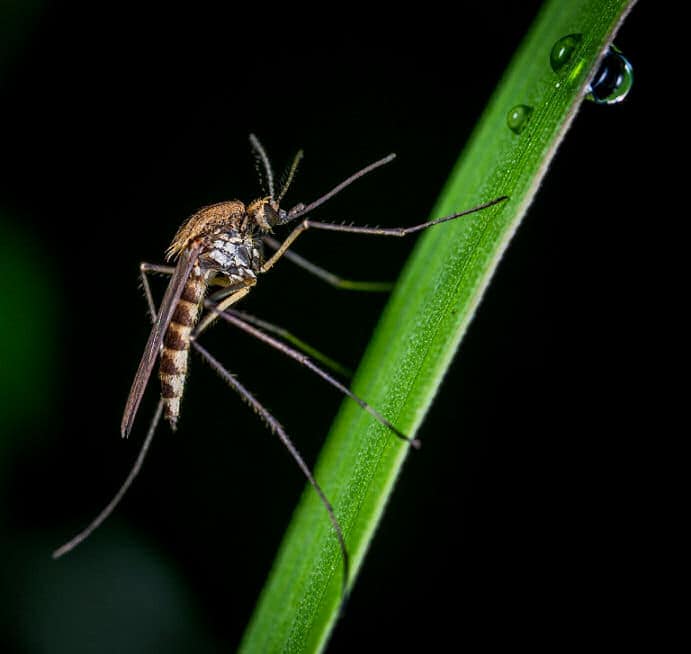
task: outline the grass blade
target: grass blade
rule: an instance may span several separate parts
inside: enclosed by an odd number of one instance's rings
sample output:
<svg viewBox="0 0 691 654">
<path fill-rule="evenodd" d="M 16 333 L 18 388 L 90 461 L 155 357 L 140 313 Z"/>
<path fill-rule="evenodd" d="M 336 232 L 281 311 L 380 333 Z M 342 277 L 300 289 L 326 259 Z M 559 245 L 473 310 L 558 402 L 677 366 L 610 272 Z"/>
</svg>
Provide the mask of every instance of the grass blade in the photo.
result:
<svg viewBox="0 0 691 654">
<path fill-rule="evenodd" d="M 353 388 L 408 434 L 414 434 L 429 407 L 498 262 L 536 192 L 550 162 L 582 102 L 598 63 L 634 0 L 580 0 L 567 3 L 551 0 L 545 5 L 498 86 L 465 151 L 451 175 L 432 216 L 437 218 L 505 194 L 511 200 L 464 220 L 432 228 L 421 239 L 399 280 L 354 381 Z M 341 562 L 337 542 L 323 507 L 309 487 L 297 508 L 241 646 L 241 652 L 315 652 L 323 649 L 340 608 Z M 333 504 L 346 535 L 355 577 L 407 453 L 407 447 L 349 401 L 344 403 L 316 465 L 316 476 Z M 556 73 L 550 66 L 550 51 L 558 39 L 569 34 L 583 35 L 570 61 Z M 519 104 L 533 109 L 523 130 L 518 135 L 507 126 L 507 114 Z"/>
</svg>

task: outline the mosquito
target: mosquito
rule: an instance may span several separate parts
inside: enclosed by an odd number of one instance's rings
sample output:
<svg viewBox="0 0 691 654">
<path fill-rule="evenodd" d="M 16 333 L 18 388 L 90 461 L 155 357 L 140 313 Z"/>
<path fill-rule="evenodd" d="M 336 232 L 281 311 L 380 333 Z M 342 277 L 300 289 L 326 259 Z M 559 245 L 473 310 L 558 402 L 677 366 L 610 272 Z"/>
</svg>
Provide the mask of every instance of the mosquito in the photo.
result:
<svg viewBox="0 0 691 654">
<path fill-rule="evenodd" d="M 354 393 L 305 354 L 306 349 L 294 338 L 302 352 L 285 343 L 289 334 L 277 327 L 231 308 L 253 290 L 259 276 L 268 272 L 284 257 L 333 286 L 354 290 L 375 291 L 389 290 L 390 285 L 342 279 L 289 250 L 298 237 L 309 229 L 393 237 L 403 237 L 493 206 L 508 199 L 503 196 L 469 209 L 412 226 L 387 228 L 348 225 L 314 221 L 306 216 L 361 177 L 391 162 L 396 156 L 391 154 L 359 170 L 310 204 L 298 204 L 286 212 L 280 205 L 292 182 L 304 152 L 298 151 L 279 192 L 275 194 L 274 173 L 266 151 L 255 135 L 249 137 L 265 187 L 265 195 L 246 205 L 238 200 L 225 201 L 202 208 L 191 216 L 179 229 L 166 253 L 167 262 L 176 261 L 176 266 L 140 263 L 140 274 L 153 325 L 129 393 L 121 423 L 121 433 L 124 438 L 130 434 L 154 366 L 158 359 L 161 397 L 136 461 L 116 495 L 88 526 L 53 553 L 53 558 L 61 557 L 87 538 L 115 509 L 139 472 L 161 418 L 165 419 L 172 429 L 176 429 L 187 372 L 190 349 L 194 349 L 259 416 L 283 444 L 318 495 L 327 513 L 337 538 L 342 556 L 344 597 L 349 577 L 349 559 L 343 531 L 330 502 L 283 426 L 220 362 L 199 343 L 199 336 L 219 318 L 255 337 L 300 363 L 354 401 L 394 435 L 413 447 L 419 447 L 419 442 L 403 433 L 372 406 Z M 170 281 L 157 311 L 147 276 L 152 273 L 170 275 Z M 273 229 L 298 221 L 282 243 L 272 237 Z M 265 256 L 265 245 L 274 253 Z M 329 366 L 328 359 L 314 356 Z M 282 336 L 283 340 L 272 337 L 269 332 Z"/>
</svg>

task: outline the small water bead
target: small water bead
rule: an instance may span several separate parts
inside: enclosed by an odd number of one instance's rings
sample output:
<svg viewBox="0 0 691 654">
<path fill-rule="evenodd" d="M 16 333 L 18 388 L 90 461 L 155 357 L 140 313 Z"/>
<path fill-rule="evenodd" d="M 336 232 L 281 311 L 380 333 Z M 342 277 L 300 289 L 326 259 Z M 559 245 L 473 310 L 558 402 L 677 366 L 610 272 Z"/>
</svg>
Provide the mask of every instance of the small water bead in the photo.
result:
<svg viewBox="0 0 691 654">
<path fill-rule="evenodd" d="M 623 101 L 628 94 L 633 84 L 633 69 L 630 63 L 615 46 L 611 45 L 590 85 L 590 91 L 586 98 L 598 104 L 613 104 Z"/>
<path fill-rule="evenodd" d="M 533 111 L 532 107 L 527 105 L 519 104 L 510 109 L 507 115 L 507 125 L 514 133 L 519 134 L 521 133 L 528 123 Z"/>
<path fill-rule="evenodd" d="M 561 38 L 554 44 L 550 53 L 550 65 L 555 72 L 558 72 L 566 66 L 572 59 L 575 52 L 579 46 L 582 40 L 582 34 L 573 33 Z"/>
</svg>

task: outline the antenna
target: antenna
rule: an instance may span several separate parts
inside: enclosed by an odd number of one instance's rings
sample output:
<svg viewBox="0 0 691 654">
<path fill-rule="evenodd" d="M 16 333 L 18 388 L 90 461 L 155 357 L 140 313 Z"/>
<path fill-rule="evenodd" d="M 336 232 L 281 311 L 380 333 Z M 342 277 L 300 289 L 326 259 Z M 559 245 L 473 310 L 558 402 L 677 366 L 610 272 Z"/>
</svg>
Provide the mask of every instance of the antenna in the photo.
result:
<svg viewBox="0 0 691 654">
<path fill-rule="evenodd" d="M 273 200 L 274 197 L 274 176 L 272 166 L 265 150 L 258 138 L 254 134 L 250 134 L 249 139 L 258 162 L 260 161 L 263 166 L 266 184 L 269 195 Z"/>
<path fill-rule="evenodd" d="M 286 215 L 286 218 L 281 222 L 284 224 L 305 215 L 323 204 L 355 181 L 378 168 L 391 162 L 396 156 L 393 152 L 385 157 L 369 165 L 352 175 L 325 194 L 313 202 L 306 206 L 303 204 L 299 204 L 292 208 Z"/>
</svg>

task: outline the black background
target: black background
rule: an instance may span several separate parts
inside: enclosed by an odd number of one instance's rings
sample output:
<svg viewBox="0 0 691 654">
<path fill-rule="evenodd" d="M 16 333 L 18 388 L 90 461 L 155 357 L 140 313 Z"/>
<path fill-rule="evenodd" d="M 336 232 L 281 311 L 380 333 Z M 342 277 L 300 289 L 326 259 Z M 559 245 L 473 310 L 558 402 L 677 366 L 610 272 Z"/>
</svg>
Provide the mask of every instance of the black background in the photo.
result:
<svg viewBox="0 0 691 654">
<path fill-rule="evenodd" d="M 494 86 L 539 7 L 539 2 L 456 5 L 457 15 L 420 7 L 384 15 L 351 5 L 315 7 L 309 14 L 278 14 L 267 6 L 229 5 L 212 13 L 179 9 L 67 2 L 46 7 L 10 57 L 4 71 L 2 202 L 42 252 L 41 271 L 59 307 L 54 329 L 59 347 L 52 413 L 26 421 L 7 486 L 4 578 L 9 589 L 3 625 L 7 643 L 21 651 L 44 651 L 33 644 L 48 606 L 64 629 L 46 636 L 54 651 L 117 651 L 123 632 L 135 635 L 128 651 L 221 651 L 236 647 L 303 485 L 299 472 L 254 416 L 195 359 L 177 434 L 162 428 L 143 473 L 113 519 L 65 563 L 49 564 L 41 558 L 99 510 L 121 481 L 143 435 L 143 422 L 127 444 L 117 436 L 121 410 L 149 328 L 136 274 L 140 260 L 159 262 L 177 226 L 200 205 L 236 197 L 247 200 L 260 193 L 246 135 L 258 133 L 279 171 L 301 147 L 307 154 L 288 201 L 309 201 L 366 163 L 395 150 L 397 162 L 355 185 L 321 211 L 319 218 L 387 226 L 424 220 Z M 409 459 L 328 651 L 368 650 L 376 639 L 404 652 L 420 641 L 431 649 L 513 643 L 590 642 L 597 632 L 631 628 L 644 573 L 631 571 L 642 554 L 638 537 L 647 489 L 638 465 L 645 456 L 645 409 L 625 390 L 637 388 L 641 304 L 650 283 L 640 253 L 657 189 L 648 176 L 648 112 L 655 102 L 650 43 L 643 37 L 650 7 L 636 7 L 616 42 L 634 64 L 637 80 L 627 101 L 612 108 L 585 104 L 503 261 L 419 435 L 426 445 Z M 288 265 L 281 265 L 249 298 L 244 308 L 290 328 L 313 345 L 355 366 L 385 299 L 335 291 Z M 340 400 L 330 388 L 243 335 L 219 327 L 204 342 L 279 416 L 309 461 L 314 459 Z M 393 279 L 413 244 L 310 233 L 295 249 L 341 274 L 362 279 Z M 149 620 L 154 590 L 127 575 L 129 557 L 138 546 L 164 562 L 187 599 L 183 619 Z M 629 427 L 632 413 L 641 418 L 634 432 Z M 156 404 L 152 392 L 141 415 Z"/>
</svg>

